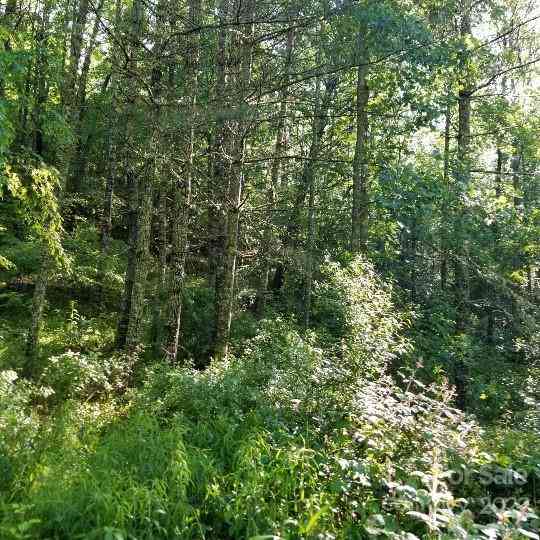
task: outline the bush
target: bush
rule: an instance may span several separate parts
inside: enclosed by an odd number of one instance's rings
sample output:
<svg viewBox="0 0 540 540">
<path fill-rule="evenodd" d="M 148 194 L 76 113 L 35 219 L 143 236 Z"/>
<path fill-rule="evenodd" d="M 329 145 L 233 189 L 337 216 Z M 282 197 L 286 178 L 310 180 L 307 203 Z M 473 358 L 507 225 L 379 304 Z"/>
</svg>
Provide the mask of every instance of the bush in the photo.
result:
<svg viewBox="0 0 540 540">
<path fill-rule="evenodd" d="M 328 283 L 318 289 L 317 305 L 320 325 L 333 305 L 339 316 L 321 340 L 318 332 L 302 332 L 289 320 L 262 321 L 258 334 L 247 342 L 240 355 L 201 371 L 189 367 L 175 368 L 162 364 L 147 367 L 142 388 L 126 394 L 124 403 L 109 401 L 81 403 L 67 400 L 51 426 L 41 432 L 48 440 L 26 465 L 26 476 L 20 475 L 21 489 L 3 502 L 0 536 L 8 538 L 33 538 L 198 539 L 255 538 L 344 540 L 369 538 L 416 539 L 535 538 L 536 517 L 527 508 L 508 509 L 498 517 L 482 515 L 475 498 L 489 495 L 489 486 L 483 487 L 473 477 L 484 467 L 504 466 L 497 452 L 487 453 L 479 426 L 451 406 L 452 390 L 444 383 L 425 386 L 414 378 L 422 365 L 403 374 L 399 384 L 384 371 L 390 364 L 396 372 L 398 354 L 411 351 L 399 334 L 406 322 L 393 307 L 390 288 L 381 283 L 370 266 L 359 261 L 349 268 L 331 267 Z M 71 352 L 57 358 L 43 374 L 64 397 L 86 400 L 116 377 L 110 371 L 115 362 Z M 465 480 L 456 485 L 450 475 L 465 471 Z M 515 448 L 509 461 L 517 463 L 524 450 Z"/>
<path fill-rule="evenodd" d="M 38 441 L 39 429 L 38 415 L 31 408 L 32 399 L 37 391 L 45 392 L 34 387 L 28 383 L 19 379 L 15 371 L 6 370 L 0 372 L 0 498 L 10 490 L 15 490 L 21 477 L 24 477 L 28 465 L 31 460 Z"/>
<path fill-rule="evenodd" d="M 209 348 L 212 341 L 214 291 L 206 286 L 202 280 L 193 280 L 184 289 L 182 326 L 181 355 L 186 363 L 190 362 L 200 368 L 206 367 L 211 352 Z M 231 325 L 231 348 L 238 351 L 243 345 L 243 340 L 253 337 L 256 333 L 256 319 L 247 311 L 237 310 Z"/>
<path fill-rule="evenodd" d="M 105 395 L 124 392 L 127 388 L 132 376 L 134 359 L 128 356 L 119 354 L 108 356 L 95 352 L 84 353 L 69 351 L 49 358 L 40 378 L 42 384 L 51 388 L 57 401 L 62 401 L 69 399 L 90 400 Z"/>
<path fill-rule="evenodd" d="M 372 264 L 358 257 L 348 265 L 328 264 L 323 271 L 324 279 L 317 283 L 314 296 L 313 320 L 323 327 L 323 334 L 329 334 L 335 344 L 343 350 L 348 364 L 373 375 L 384 372 L 397 357 L 410 350 L 411 344 L 402 337 L 402 332 L 409 322 L 409 318 L 395 309 L 392 299 L 392 287 L 390 283 L 385 283 L 376 273 Z"/>
</svg>

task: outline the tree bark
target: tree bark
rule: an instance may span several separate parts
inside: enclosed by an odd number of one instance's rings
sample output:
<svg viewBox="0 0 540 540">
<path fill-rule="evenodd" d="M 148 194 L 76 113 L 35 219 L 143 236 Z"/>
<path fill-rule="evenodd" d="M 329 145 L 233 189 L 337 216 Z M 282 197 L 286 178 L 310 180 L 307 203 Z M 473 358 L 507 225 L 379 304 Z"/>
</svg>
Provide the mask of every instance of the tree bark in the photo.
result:
<svg viewBox="0 0 540 540">
<path fill-rule="evenodd" d="M 45 0 L 42 15 L 36 37 L 36 64 L 35 103 L 32 115 L 34 124 L 33 141 L 33 151 L 44 159 L 45 147 L 42 125 L 43 110 L 48 98 L 48 90 L 46 77 L 47 67 L 47 55 L 46 51 L 48 38 L 47 32 L 52 5 L 49 1 Z M 48 282 L 54 267 L 54 261 L 51 253 L 43 252 L 42 268 L 36 282 L 32 306 L 32 318 L 27 340 L 26 355 L 29 360 L 35 360 L 38 350 L 40 328 L 45 305 Z M 64 108 L 69 122 L 74 123 L 73 113 L 75 109 L 74 96 L 75 85 L 82 44 L 82 39 L 88 8 L 88 0 L 82 0 L 74 20 L 74 25 L 71 42 L 70 69 L 67 82 L 67 94 L 69 98 L 64 103 Z M 90 62 L 90 53 L 88 53 L 83 66 L 82 79 L 80 87 L 81 96 L 86 94 L 86 83 Z M 97 21 L 91 38 L 91 47 L 95 46 L 95 41 L 97 33 Z M 78 110 L 83 110 L 81 105 Z"/>
<path fill-rule="evenodd" d="M 166 345 L 167 359 L 171 362 L 177 362 L 178 356 L 182 316 L 182 306 L 186 272 L 185 267 L 189 248 L 188 237 L 191 216 L 194 148 L 195 137 L 196 101 L 198 82 L 198 75 L 200 48 L 198 33 L 194 32 L 187 43 L 185 67 L 185 89 L 188 94 L 188 110 L 185 121 L 186 142 L 184 152 L 185 169 L 182 182 L 174 186 L 174 207 L 172 225 L 171 271 L 169 277 L 167 314 Z M 192 28 L 197 28 L 200 23 L 201 0 L 189 0 L 189 22 Z"/>
<path fill-rule="evenodd" d="M 130 311 L 126 333 L 125 348 L 129 351 L 134 351 L 140 344 L 145 304 L 146 283 L 150 259 L 149 249 L 151 226 L 151 219 L 153 203 L 153 182 L 151 178 L 138 178 L 138 185 L 137 231 L 135 241 L 134 257 L 136 262 L 133 274 L 133 283 L 131 295 Z"/>
<path fill-rule="evenodd" d="M 164 314 L 167 302 L 167 282 L 168 266 L 169 244 L 168 238 L 169 224 L 169 207 L 167 200 L 170 193 L 170 188 L 169 183 L 162 178 L 157 189 L 156 205 L 157 213 L 157 240 L 158 262 L 156 273 L 154 292 L 154 296 L 152 300 L 152 319 L 151 336 L 150 340 L 152 344 L 153 351 L 156 356 L 160 354 L 163 346 L 164 337 Z"/>
<path fill-rule="evenodd" d="M 130 221 L 130 229 L 128 255 L 128 261 L 125 278 L 124 295 L 121 313 L 118 325 L 116 342 L 117 346 L 131 352 L 135 351 L 140 343 L 144 313 L 146 284 L 149 262 L 149 247 L 153 198 L 153 169 L 149 175 L 136 175 L 132 166 L 128 165 L 128 181 Z M 126 82 L 128 95 L 127 110 L 127 125 L 133 118 L 138 99 L 138 89 L 134 76 L 138 69 L 136 56 L 143 19 L 143 8 L 140 0 L 135 0 L 132 7 L 129 46 L 129 57 L 127 70 L 128 76 Z M 134 140 L 135 136 L 132 129 L 128 129 L 127 140 Z M 153 152 L 155 130 L 151 143 Z"/>
<path fill-rule="evenodd" d="M 305 254 L 305 273 L 304 292 L 303 323 L 304 329 L 308 329 L 310 324 L 312 297 L 313 276 L 314 268 L 314 255 L 316 226 L 315 205 L 315 176 L 313 178 L 309 188 L 308 207 L 308 223 L 307 238 Z"/>
<path fill-rule="evenodd" d="M 126 345 L 127 333 L 131 309 L 133 286 L 135 277 L 136 257 L 136 247 L 138 231 L 137 224 L 137 181 L 133 170 L 128 169 L 126 176 L 127 190 L 128 215 L 127 262 L 124 280 L 124 287 L 120 312 L 117 328 L 115 344 L 117 349 L 124 349 Z"/>
<path fill-rule="evenodd" d="M 512 171 L 513 200 L 513 205 L 515 210 L 518 211 L 522 202 L 522 198 L 520 195 L 521 188 L 520 181 L 520 171 L 522 163 L 522 159 L 521 154 L 518 149 L 513 157 L 510 162 L 510 167 Z"/>
<path fill-rule="evenodd" d="M 23 371 L 23 375 L 30 378 L 34 373 L 39 347 L 39 340 L 42 324 L 43 315 L 46 303 L 46 296 L 49 277 L 49 270 L 50 262 L 48 254 L 45 254 L 42 263 L 42 268 L 37 278 L 32 300 L 32 307 L 31 322 L 26 342 L 26 359 Z"/>
<path fill-rule="evenodd" d="M 470 311 L 469 302 L 469 288 L 468 261 L 469 253 L 466 227 L 467 211 L 460 201 L 458 213 L 455 220 L 455 236 L 457 244 L 457 252 L 454 259 L 454 287 L 456 311 L 456 323 L 455 328 L 456 334 L 464 333 L 468 324 Z M 463 193 L 467 190 L 470 180 L 471 100 L 472 94 L 468 74 L 467 60 L 464 56 L 461 61 L 461 68 L 462 72 L 458 100 L 457 164 L 455 174 L 456 186 L 459 193 Z M 455 370 L 456 404 L 461 409 L 465 409 L 468 383 L 467 369 L 462 359 L 456 359 Z M 464 41 L 471 35 L 471 7 L 470 0 L 466 1 L 463 12 L 461 26 L 461 36 Z"/>
<path fill-rule="evenodd" d="M 295 34 L 293 27 L 288 30 L 284 71 L 284 81 L 280 95 L 279 115 L 269 180 L 266 189 L 266 213 L 264 230 L 260 250 L 262 262 L 256 298 L 256 313 L 261 318 L 265 313 L 268 294 L 269 276 L 277 241 L 274 229 L 274 216 L 277 192 L 280 186 L 281 174 L 281 158 L 286 146 L 286 134 L 287 126 L 286 119 L 288 108 L 288 83 L 290 75 Z"/>
<path fill-rule="evenodd" d="M 81 190 L 83 180 L 86 174 L 88 147 L 88 140 L 83 141 L 83 130 L 86 111 L 86 106 L 87 84 L 92 55 L 95 50 L 99 28 L 99 19 L 104 2 L 101 0 L 96 8 L 95 18 L 89 42 L 85 50 L 81 68 L 81 72 L 73 89 L 68 91 L 74 93 L 71 116 L 72 118 L 75 142 L 68 173 L 69 185 L 66 189 L 68 191 L 77 192 Z M 79 60 L 81 53 L 81 45 L 79 42 L 78 47 Z M 82 43 L 82 34 L 79 39 Z"/>
<path fill-rule="evenodd" d="M 285 242 L 285 254 L 291 256 L 296 255 L 293 253 L 298 247 L 301 216 L 303 207 L 311 185 L 316 168 L 318 159 L 320 155 L 324 133 L 328 123 L 328 111 L 332 103 L 337 87 L 337 78 L 331 77 L 324 81 L 324 92 L 322 98 L 317 97 L 314 112 L 311 133 L 311 139 L 309 153 L 304 165 L 300 181 L 297 187 L 290 221 L 287 227 Z"/>
<path fill-rule="evenodd" d="M 43 9 L 36 35 L 36 61 L 34 90 L 35 94 L 35 100 L 32 113 L 33 125 L 33 148 L 36 153 L 43 157 L 45 152 L 43 128 L 43 113 L 48 97 L 47 74 L 47 55 L 46 51 L 48 40 L 48 32 L 49 18 L 52 7 L 50 0 L 44 0 Z"/>
<path fill-rule="evenodd" d="M 48 91 L 46 79 L 47 61 L 46 50 L 48 38 L 47 31 L 50 13 L 52 8 L 50 1 L 45 0 L 36 36 L 36 71 L 35 88 L 36 98 L 33 113 L 34 124 L 33 141 L 33 151 L 43 159 L 44 155 L 44 144 L 42 126 L 42 114 L 48 95 Z M 32 313 L 31 322 L 26 341 L 26 353 L 25 374 L 32 374 L 39 351 L 39 341 L 43 314 L 46 302 L 47 288 L 52 266 L 52 254 L 48 252 L 46 247 L 42 245 L 42 262 L 40 271 L 36 281 L 32 302 Z"/>
<path fill-rule="evenodd" d="M 168 77 L 164 78 L 166 70 L 172 67 L 170 61 L 164 62 L 163 57 L 167 58 L 170 54 L 167 39 L 163 39 L 166 34 L 168 18 L 174 17 L 173 12 L 167 12 L 170 5 L 168 0 L 159 0 L 157 5 L 156 20 L 154 31 L 153 63 L 152 67 L 151 84 L 153 107 L 154 127 L 152 160 L 152 170 L 150 174 L 155 184 L 156 192 L 156 218 L 157 232 L 155 240 L 158 262 L 154 282 L 154 294 L 152 300 L 152 317 L 150 337 L 153 352 L 156 357 L 161 353 L 165 336 L 164 328 L 165 324 L 164 313 L 166 305 L 169 244 L 169 213 L 170 205 L 168 201 L 171 191 L 170 172 L 159 155 L 162 147 L 167 145 L 172 138 L 165 139 L 162 134 L 162 116 L 161 112 L 162 102 L 166 103 L 175 97 L 172 92 L 174 78 L 170 71 Z"/>
<path fill-rule="evenodd" d="M 208 286 L 216 292 L 220 287 L 218 281 L 223 272 L 219 270 L 222 266 L 224 248 L 225 210 L 222 202 L 225 197 L 229 187 L 230 176 L 228 172 L 229 165 L 225 157 L 228 153 L 226 148 L 227 134 L 225 118 L 226 114 L 226 96 L 228 81 L 226 68 L 227 58 L 227 38 L 226 21 L 230 7 L 229 0 L 220 0 L 218 19 L 220 28 L 218 36 L 216 59 L 216 76 L 215 95 L 216 107 L 215 124 L 209 146 L 209 158 L 211 162 L 211 172 L 208 185 L 208 208 L 207 212 L 208 224 Z"/>
<path fill-rule="evenodd" d="M 496 171 L 495 182 L 495 195 L 497 199 L 502 195 L 503 191 L 503 173 L 504 165 L 506 161 L 506 157 L 500 147 L 498 146 L 496 151 L 497 155 Z"/>
<path fill-rule="evenodd" d="M 455 174 L 456 185 L 459 193 L 465 192 L 469 185 L 470 179 L 470 148 L 471 128 L 470 124 L 471 112 L 471 99 L 472 95 L 466 71 L 466 60 L 462 60 L 461 70 L 463 70 L 458 99 L 457 164 Z M 465 221 L 468 213 L 461 202 L 458 215 L 455 223 L 456 229 L 457 253 L 454 261 L 455 279 L 455 298 L 457 309 L 456 331 L 459 333 L 465 330 L 468 318 L 469 284 L 467 263 L 468 251 L 465 226 Z M 461 35 L 464 40 L 471 35 L 471 8 L 468 2 L 463 13 L 461 29 Z"/>
<path fill-rule="evenodd" d="M 233 307 L 238 245 L 238 233 L 244 178 L 243 166 L 248 125 L 246 109 L 248 105 L 246 101 L 251 75 L 252 53 L 253 45 L 252 41 L 254 0 L 239 0 L 235 8 L 238 18 L 246 27 L 245 36 L 235 32 L 231 43 L 230 66 L 233 73 L 234 85 L 240 105 L 231 109 L 234 117 L 230 125 L 234 132 L 234 139 L 232 143 L 232 160 L 228 193 L 223 203 L 226 210 L 225 243 L 222 272 L 222 276 L 218 281 L 215 303 L 215 330 L 213 344 L 213 354 L 215 359 L 222 360 L 228 356 L 229 341 Z"/>
<path fill-rule="evenodd" d="M 106 164 L 106 175 L 100 232 L 100 240 L 101 254 L 103 258 L 107 255 L 109 249 L 112 230 L 113 197 L 117 172 L 117 158 L 116 154 L 119 150 L 119 146 L 118 142 L 124 139 L 126 122 L 124 122 L 118 138 L 114 137 L 114 132 L 115 118 L 118 113 L 118 103 L 117 94 L 118 78 L 117 74 L 113 72 L 109 77 L 107 86 L 102 86 L 103 95 L 110 86 L 111 98 L 111 114 L 108 120 L 108 139 L 105 158 Z M 121 1 L 117 0 L 115 10 L 115 26 L 119 25 L 121 14 Z M 111 61 L 114 62 L 117 54 L 116 48 L 113 47 L 111 54 Z"/>
<path fill-rule="evenodd" d="M 369 208 L 368 178 L 367 163 L 367 150 L 368 120 L 367 108 L 370 92 L 367 82 L 368 70 L 367 59 L 364 41 L 366 37 L 362 31 L 358 37 L 358 61 L 356 91 L 356 136 L 355 151 L 353 163 L 353 190 L 352 213 L 351 244 L 352 254 L 365 253 L 367 249 Z"/>
<path fill-rule="evenodd" d="M 79 0 L 78 4 L 75 3 L 74 8 L 70 41 L 70 51 L 68 69 L 66 74 L 62 97 L 64 108 L 70 112 L 76 97 L 76 92 L 79 68 L 83 41 L 83 37 L 88 14 L 89 0 Z"/>
<path fill-rule="evenodd" d="M 451 117 L 451 106 L 449 97 L 448 95 L 445 113 L 444 143 L 443 156 L 443 183 L 444 197 L 442 209 L 441 230 L 441 251 L 440 274 L 441 288 L 444 292 L 447 288 L 448 278 L 448 258 L 449 244 L 446 231 L 448 226 L 448 207 L 449 183 L 450 161 L 450 139 Z"/>
</svg>

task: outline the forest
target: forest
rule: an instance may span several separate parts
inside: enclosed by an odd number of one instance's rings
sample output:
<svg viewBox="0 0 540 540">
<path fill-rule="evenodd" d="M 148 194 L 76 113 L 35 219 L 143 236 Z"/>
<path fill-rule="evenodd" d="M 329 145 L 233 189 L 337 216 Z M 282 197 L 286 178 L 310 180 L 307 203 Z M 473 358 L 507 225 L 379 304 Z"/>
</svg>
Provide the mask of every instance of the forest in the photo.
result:
<svg viewBox="0 0 540 540">
<path fill-rule="evenodd" d="M 0 0 L 0 540 L 361 540 L 483 540 L 540 539 L 540 1 L 529 0 Z"/>
</svg>

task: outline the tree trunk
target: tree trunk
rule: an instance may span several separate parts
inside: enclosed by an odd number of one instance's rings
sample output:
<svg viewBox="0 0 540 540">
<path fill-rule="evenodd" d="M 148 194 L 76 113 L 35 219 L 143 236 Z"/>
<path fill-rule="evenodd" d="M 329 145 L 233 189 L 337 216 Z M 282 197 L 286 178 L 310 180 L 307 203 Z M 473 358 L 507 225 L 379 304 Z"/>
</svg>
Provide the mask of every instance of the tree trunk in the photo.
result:
<svg viewBox="0 0 540 540">
<path fill-rule="evenodd" d="M 223 273 L 219 270 L 222 265 L 224 247 L 225 209 L 222 202 L 226 195 L 230 178 L 228 171 L 229 166 L 225 157 L 228 153 L 226 147 L 227 134 L 225 118 L 226 98 L 228 79 L 226 70 L 227 56 L 227 40 L 226 19 L 230 8 L 229 4 L 230 0 L 221 0 L 219 8 L 219 22 L 220 28 L 218 38 L 216 58 L 216 74 L 215 97 L 217 113 L 216 113 L 214 130 L 209 143 L 209 158 L 211 162 L 208 187 L 208 286 L 216 291 L 220 288 L 218 280 Z"/>
<path fill-rule="evenodd" d="M 459 333 L 464 331 L 468 320 L 469 284 L 467 263 L 468 251 L 468 241 L 465 237 L 466 233 L 465 224 L 467 211 L 460 202 L 458 215 L 455 223 L 456 229 L 457 253 L 454 261 L 455 271 L 455 298 L 457 309 L 456 331 Z M 467 74 L 463 72 L 458 98 L 458 124 L 457 147 L 456 185 L 459 193 L 467 191 L 470 180 L 470 136 L 471 98 L 472 94 L 467 82 Z M 461 36 L 465 39 L 471 35 L 470 5 L 466 5 L 461 30 Z M 462 61 L 462 70 L 467 69 Z"/>
<path fill-rule="evenodd" d="M 308 223 L 307 238 L 305 254 L 305 271 L 304 294 L 303 319 L 303 325 L 305 329 L 309 329 L 310 323 L 312 296 L 313 275 L 314 267 L 315 229 L 315 179 L 314 176 L 309 188 L 308 207 Z"/>
<path fill-rule="evenodd" d="M 130 215 L 130 228 L 127 266 L 126 270 L 122 308 L 117 330 L 116 344 L 119 348 L 123 348 L 129 351 L 134 351 L 139 344 L 141 335 L 144 312 L 146 281 L 149 262 L 149 248 L 153 194 L 153 183 L 152 172 L 146 178 L 144 174 L 137 176 L 132 166 L 128 165 L 127 177 L 128 185 L 128 203 Z M 138 98 L 138 90 L 134 76 L 137 71 L 136 53 L 143 20 L 143 9 L 140 0 L 135 0 L 132 7 L 128 64 L 127 69 L 128 76 L 126 83 L 128 90 L 128 101 L 126 105 L 127 116 L 126 121 L 128 128 L 126 138 L 129 142 L 135 139 L 135 134 L 129 128 L 129 123 L 133 120 Z M 152 147 L 155 142 L 152 136 Z"/>
<path fill-rule="evenodd" d="M 152 300 L 152 322 L 150 342 L 152 343 L 153 351 L 156 356 L 160 354 L 163 345 L 164 335 L 164 313 L 167 300 L 166 296 L 168 265 L 167 263 L 169 250 L 168 241 L 169 215 L 169 210 L 167 200 L 170 191 L 168 183 L 162 179 L 158 188 L 156 205 L 157 213 L 157 235 L 158 265 L 156 271 L 156 275 L 154 291 L 154 296 Z"/>
<path fill-rule="evenodd" d="M 46 80 L 47 64 L 46 48 L 48 39 L 47 34 L 51 4 L 49 0 L 45 0 L 41 18 L 36 35 L 36 76 L 35 85 L 36 99 L 33 114 L 34 121 L 33 148 L 34 152 L 42 158 L 44 157 L 44 144 L 42 128 L 42 113 L 48 96 L 48 92 Z M 52 265 L 52 254 L 48 252 L 46 246 L 42 246 L 42 263 L 40 272 L 37 278 L 32 301 L 32 313 L 31 324 L 28 332 L 26 344 L 26 356 L 25 373 L 30 375 L 33 371 L 39 348 L 39 340 L 43 314 L 46 302 L 46 293 Z"/>
<path fill-rule="evenodd" d="M 39 340 L 42 323 L 43 314 L 46 303 L 46 297 L 49 275 L 49 268 L 50 262 L 49 257 L 46 253 L 42 262 L 42 268 L 37 278 L 33 295 L 32 304 L 32 309 L 31 322 L 26 343 L 26 361 L 24 367 L 24 376 L 30 377 L 34 374 L 35 364 L 39 349 Z"/>
<path fill-rule="evenodd" d="M 243 165 L 248 124 L 246 115 L 248 87 L 251 78 L 253 18 L 254 0 L 239 1 L 235 11 L 240 21 L 246 25 L 245 37 L 234 33 L 231 45 L 230 64 L 240 104 L 233 112 L 234 117 L 230 125 L 234 132 L 234 139 L 232 143 L 232 162 L 228 192 L 223 204 L 226 209 L 225 245 L 223 261 L 222 277 L 218 281 L 215 300 L 216 308 L 215 331 L 213 343 L 213 354 L 215 359 L 222 360 L 228 356 L 229 340 L 234 298 L 238 244 L 238 233 L 244 177 Z"/>
<path fill-rule="evenodd" d="M 33 125 L 33 149 L 39 156 L 44 156 L 44 137 L 42 124 L 43 120 L 43 113 L 48 96 L 47 77 L 47 55 L 46 51 L 48 42 L 48 34 L 49 18 L 52 7 L 50 0 L 45 0 L 42 14 L 36 36 L 36 57 L 35 80 L 34 93 L 35 91 L 35 101 L 32 113 Z"/>
<path fill-rule="evenodd" d="M 440 274 L 441 289 L 445 291 L 447 287 L 448 277 L 448 254 L 449 244 L 447 236 L 448 218 L 449 173 L 450 169 L 450 139 L 451 117 L 451 109 L 450 98 L 448 95 L 445 113 L 444 143 L 443 158 L 443 183 L 444 197 L 442 209 L 441 228 L 440 234 L 441 236 L 441 251 Z"/>
<path fill-rule="evenodd" d="M 165 103 L 174 98 L 172 91 L 174 78 L 173 73 L 169 70 L 168 77 L 164 78 L 166 69 L 171 70 L 171 61 L 163 62 L 162 58 L 169 56 L 167 41 L 163 39 L 167 26 L 168 17 L 174 17 L 174 12 L 168 12 L 169 4 L 168 0 L 159 0 L 157 5 L 156 20 L 154 31 L 153 63 L 151 81 L 154 123 L 154 143 L 152 155 L 152 170 L 150 174 L 155 183 L 156 191 L 157 235 L 156 240 L 158 259 L 158 264 L 155 272 L 154 291 L 152 302 L 152 317 L 150 337 L 153 352 L 156 357 L 161 353 L 165 337 L 164 328 L 165 324 L 164 315 L 166 305 L 169 244 L 168 240 L 169 232 L 169 208 L 168 199 L 171 193 L 170 176 L 168 169 L 165 165 L 165 161 L 160 159 L 159 155 L 162 147 L 167 145 L 168 141 L 162 136 L 161 117 L 162 94 L 165 93 Z"/>
<path fill-rule="evenodd" d="M 108 120 L 108 133 L 105 159 L 106 165 L 106 176 L 100 230 L 101 263 L 99 272 L 100 278 L 99 278 L 101 293 L 103 292 L 103 282 L 105 270 L 104 265 L 109 249 L 112 232 L 113 202 L 113 198 L 117 173 L 117 158 L 116 154 L 119 150 L 119 146 L 118 142 L 123 140 L 125 132 L 125 122 L 117 139 L 114 135 L 114 131 L 115 117 L 118 112 L 117 104 L 117 85 L 118 79 L 115 73 L 111 73 L 110 77 L 106 79 L 107 83 L 102 89 L 103 95 L 110 84 L 111 92 L 111 114 Z M 116 0 L 115 25 L 118 26 L 120 20 L 121 10 L 120 0 Z M 116 56 L 116 51 L 113 47 L 111 54 L 111 59 L 113 62 Z"/>
<path fill-rule="evenodd" d="M 320 154 L 324 132 L 327 126 L 328 120 L 328 111 L 332 103 L 337 87 L 337 79 L 332 77 L 328 79 L 324 82 L 324 92 L 322 100 L 318 94 L 314 111 L 311 133 L 311 139 L 309 153 L 307 158 L 304 163 L 302 174 L 296 192 L 291 218 L 287 227 L 285 242 L 285 254 L 289 256 L 296 256 L 294 252 L 298 247 L 299 240 L 298 236 L 300 231 L 302 210 L 311 185 Z"/>
<path fill-rule="evenodd" d="M 513 205 L 515 210 L 518 211 L 522 202 L 522 198 L 520 195 L 521 188 L 520 181 L 520 171 L 522 163 L 521 153 L 517 150 L 510 162 L 510 167 L 512 171 L 513 200 Z"/>
<path fill-rule="evenodd" d="M 64 108 L 69 111 L 71 110 L 76 97 L 76 91 L 78 75 L 84 32 L 88 14 L 89 0 L 79 0 L 79 4 L 75 3 L 74 8 L 73 18 L 70 41 L 70 52 L 68 69 L 65 78 L 62 97 Z"/>
<path fill-rule="evenodd" d="M 99 18 L 104 2 L 101 0 L 96 8 L 95 18 L 89 42 L 84 53 L 80 76 L 78 78 L 76 87 L 72 90 L 75 94 L 72 102 L 73 106 L 73 110 L 71 114 L 74 127 L 74 132 L 75 142 L 68 173 L 69 184 L 68 191 L 79 192 L 81 188 L 86 172 L 88 148 L 88 141 L 83 141 L 83 131 L 86 108 L 86 100 L 88 76 L 91 62 L 91 58 L 96 46 L 96 42 L 99 29 Z M 81 53 L 79 43 L 79 57 Z"/>
<path fill-rule="evenodd" d="M 356 140 L 353 167 L 353 191 L 352 214 L 351 245 L 351 250 L 353 254 L 365 253 L 367 249 L 369 205 L 367 161 L 367 149 L 368 121 L 367 107 L 369 100 L 369 88 L 367 83 L 368 69 L 364 40 L 364 31 L 358 37 L 358 61 L 356 91 Z"/>
<path fill-rule="evenodd" d="M 302 322 L 304 329 L 309 328 L 311 311 L 312 288 L 314 261 L 315 229 L 315 180 L 316 162 L 310 160 L 308 172 L 304 178 L 304 189 L 307 189 L 308 195 L 308 207 L 307 234 L 303 265 L 304 274 L 303 293 Z M 321 83 L 320 78 L 316 79 L 314 115 L 316 119 L 319 116 L 321 111 Z M 318 148 L 323 132 L 319 129 L 314 129 L 311 148 Z M 325 86 L 325 99 L 328 95 L 328 80 Z M 326 117 L 326 109 L 324 105 L 323 107 Z"/>
<path fill-rule="evenodd" d="M 500 147 L 498 146 L 496 151 L 497 155 L 496 169 L 495 184 L 495 195 L 497 199 L 502 195 L 503 191 L 503 172 L 504 166 L 506 159 L 506 157 Z"/>
<path fill-rule="evenodd" d="M 457 244 L 457 252 L 454 259 L 454 273 L 455 279 L 454 288 L 457 313 L 455 329 L 457 334 L 463 333 L 467 328 L 470 310 L 469 303 L 469 291 L 468 258 L 469 254 L 467 232 L 465 225 L 467 218 L 466 208 L 460 202 L 458 213 L 455 220 L 455 237 Z M 470 181 L 470 150 L 471 128 L 470 124 L 472 92 L 469 85 L 466 62 L 464 58 L 461 63 L 462 75 L 458 97 L 458 120 L 456 184 L 459 193 L 466 192 Z M 455 370 L 456 404 L 460 409 L 465 409 L 468 381 L 467 369 L 462 359 L 456 359 Z M 463 11 L 461 27 L 461 37 L 465 40 L 471 36 L 471 6 L 468 0 Z"/>
<path fill-rule="evenodd" d="M 128 246 L 126 271 L 124 279 L 124 287 L 120 312 L 117 328 L 115 345 L 117 349 L 122 349 L 126 347 L 127 331 L 131 310 L 132 295 L 135 276 L 136 258 L 136 247 L 138 231 L 137 224 L 137 182 L 134 171 L 128 169 L 127 173 L 128 205 L 128 235 L 127 244 Z"/>
<path fill-rule="evenodd" d="M 285 59 L 283 88 L 280 97 L 279 115 L 269 181 L 266 190 L 266 201 L 267 207 L 263 235 L 260 250 L 262 261 L 262 266 L 256 298 L 256 313 L 260 318 L 264 315 L 268 293 L 269 278 L 271 265 L 277 241 L 274 231 L 274 216 L 277 191 L 280 187 L 281 167 L 281 157 L 286 147 L 287 114 L 288 84 L 291 65 L 295 34 L 294 29 L 290 28 L 287 35 L 287 42 Z"/>
<path fill-rule="evenodd" d="M 151 178 L 138 178 L 137 230 L 134 253 L 136 263 L 133 275 L 130 310 L 126 335 L 125 348 L 129 351 L 135 350 L 140 343 L 144 313 L 146 283 L 150 257 L 149 250 L 153 201 L 153 182 Z"/>
<path fill-rule="evenodd" d="M 171 362 L 176 362 L 178 357 L 181 325 L 183 294 L 185 283 L 185 271 L 186 260 L 189 248 L 188 241 L 188 235 L 191 215 L 194 148 L 195 135 L 196 103 L 200 47 L 198 32 L 194 32 L 187 43 L 187 50 L 185 56 L 185 89 L 189 94 L 188 109 L 185 122 L 186 143 L 184 153 L 185 168 L 183 182 L 175 185 L 172 231 L 171 271 L 169 277 L 167 314 L 166 345 L 167 358 Z M 191 26 L 196 28 L 200 25 L 201 9 L 201 0 L 189 0 L 189 20 Z"/>
</svg>

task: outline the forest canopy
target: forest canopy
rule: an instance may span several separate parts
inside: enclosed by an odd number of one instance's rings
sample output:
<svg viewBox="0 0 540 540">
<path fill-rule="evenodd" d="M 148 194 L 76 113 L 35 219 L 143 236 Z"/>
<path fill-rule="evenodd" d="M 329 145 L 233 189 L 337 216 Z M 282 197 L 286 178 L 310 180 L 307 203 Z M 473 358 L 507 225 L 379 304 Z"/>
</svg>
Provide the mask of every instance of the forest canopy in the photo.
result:
<svg viewBox="0 0 540 540">
<path fill-rule="evenodd" d="M 540 417 L 540 3 L 531 0 L 0 0 L 0 539 L 158 539 L 539 539 Z"/>
</svg>

